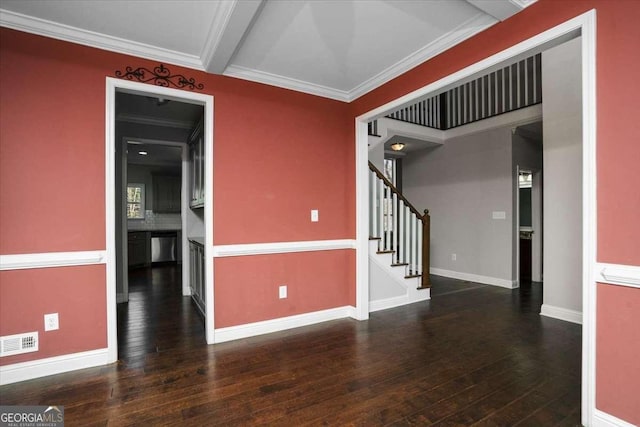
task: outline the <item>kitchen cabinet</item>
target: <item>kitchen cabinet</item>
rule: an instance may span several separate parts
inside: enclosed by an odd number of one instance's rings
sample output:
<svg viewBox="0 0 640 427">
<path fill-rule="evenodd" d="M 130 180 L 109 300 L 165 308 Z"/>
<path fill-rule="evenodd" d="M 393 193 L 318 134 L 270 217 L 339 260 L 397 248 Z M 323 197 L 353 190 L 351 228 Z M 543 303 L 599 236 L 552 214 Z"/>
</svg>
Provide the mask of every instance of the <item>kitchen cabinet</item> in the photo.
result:
<svg viewBox="0 0 640 427">
<path fill-rule="evenodd" d="M 190 285 L 192 298 L 198 308 L 203 315 L 205 315 L 206 301 L 205 274 L 205 268 L 204 245 L 197 241 L 190 240 Z"/>
<path fill-rule="evenodd" d="M 189 153 L 190 175 L 190 190 L 191 194 L 190 207 L 193 209 L 204 207 L 205 189 L 205 152 L 204 141 L 203 122 L 201 121 L 192 134 L 189 139 Z"/>
<path fill-rule="evenodd" d="M 128 253 L 127 257 L 128 259 L 128 267 L 133 268 L 149 266 L 151 262 L 150 232 L 128 232 L 128 245 L 127 249 Z"/>
<path fill-rule="evenodd" d="M 163 175 L 153 175 L 153 211 L 157 213 L 181 213 L 181 176 Z"/>
</svg>

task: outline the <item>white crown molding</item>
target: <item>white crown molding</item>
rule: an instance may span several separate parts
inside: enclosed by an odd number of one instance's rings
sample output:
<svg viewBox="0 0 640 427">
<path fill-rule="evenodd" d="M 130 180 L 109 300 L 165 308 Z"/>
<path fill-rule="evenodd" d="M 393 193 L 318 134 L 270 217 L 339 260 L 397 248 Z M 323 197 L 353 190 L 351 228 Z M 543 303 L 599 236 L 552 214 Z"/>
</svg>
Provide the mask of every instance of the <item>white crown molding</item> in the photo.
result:
<svg viewBox="0 0 640 427">
<path fill-rule="evenodd" d="M 223 74 L 227 76 L 283 88 L 318 96 L 345 102 L 349 102 L 353 99 L 349 92 L 311 83 L 266 72 L 252 69 L 236 65 L 229 65 Z"/>
<path fill-rule="evenodd" d="M 600 283 L 632 287 L 635 288 L 640 288 L 640 266 L 636 266 L 613 264 L 597 263 L 595 266 L 594 278 Z"/>
<path fill-rule="evenodd" d="M 583 316 L 582 312 L 577 311 L 563 308 L 546 304 L 542 304 L 541 308 L 540 315 L 574 323 L 578 324 L 582 324 L 582 320 Z"/>
<path fill-rule="evenodd" d="M 0 9 L 0 26 L 83 45 L 101 49 L 177 65 L 199 70 L 204 70 L 201 59 L 197 56 L 166 49 L 82 29 L 14 12 L 4 9 Z"/>
<path fill-rule="evenodd" d="M 0 271 L 26 269 L 62 267 L 101 264 L 105 264 L 105 251 L 78 251 L 76 252 L 60 252 L 40 253 L 22 254 L 0 255 Z"/>
<path fill-rule="evenodd" d="M 155 117 L 133 114 L 120 113 L 116 115 L 116 121 L 123 122 L 146 125 L 159 126 L 173 128 L 188 129 L 192 129 L 195 127 L 196 123 L 181 120 L 163 119 Z"/>
<path fill-rule="evenodd" d="M 412 69 L 430 59 L 491 26 L 498 22 L 495 18 L 483 13 L 481 13 L 466 21 L 453 30 L 413 53 L 383 71 L 357 86 L 348 92 L 348 101 L 354 100 Z"/>
<path fill-rule="evenodd" d="M 240 325 L 215 329 L 215 343 L 220 343 L 259 335 L 276 332 L 343 318 L 355 318 L 355 309 L 351 306 L 346 306 L 279 318 Z"/>
<path fill-rule="evenodd" d="M 257 255 L 286 253 L 333 250 L 355 249 L 355 239 L 343 239 L 341 240 L 328 240 L 306 241 L 263 243 L 245 244 L 219 245 L 213 246 L 213 257 L 227 257 Z"/>
<path fill-rule="evenodd" d="M 52 357 L 2 366 L 0 366 L 0 385 L 4 385 L 71 371 L 104 365 L 108 364 L 107 349 L 94 350 Z"/>
</svg>

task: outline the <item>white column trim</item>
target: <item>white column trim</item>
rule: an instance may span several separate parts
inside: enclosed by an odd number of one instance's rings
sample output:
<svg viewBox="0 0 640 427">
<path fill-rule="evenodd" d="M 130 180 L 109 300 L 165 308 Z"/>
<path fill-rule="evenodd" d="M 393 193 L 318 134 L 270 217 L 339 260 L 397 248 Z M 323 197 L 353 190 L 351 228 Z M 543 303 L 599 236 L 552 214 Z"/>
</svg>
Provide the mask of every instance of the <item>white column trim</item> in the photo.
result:
<svg viewBox="0 0 640 427">
<path fill-rule="evenodd" d="M 31 269 L 76 266 L 102 264 L 106 264 L 106 254 L 105 250 L 100 250 L 96 251 L 53 252 L 45 253 L 14 254 L 4 255 L 0 255 L 0 271 L 10 270 Z"/>
<path fill-rule="evenodd" d="M 618 264 L 596 263 L 593 275 L 599 283 L 640 288 L 640 266 L 622 265 Z"/>
<path fill-rule="evenodd" d="M 349 249 L 355 249 L 355 239 L 343 239 L 341 240 L 294 241 L 290 242 L 256 243 L 248 244 L 213 245 L 213 257 L 217 258 L 226 257 L 257 255 L 287 253 L 334 250 Z"/>
</svg>

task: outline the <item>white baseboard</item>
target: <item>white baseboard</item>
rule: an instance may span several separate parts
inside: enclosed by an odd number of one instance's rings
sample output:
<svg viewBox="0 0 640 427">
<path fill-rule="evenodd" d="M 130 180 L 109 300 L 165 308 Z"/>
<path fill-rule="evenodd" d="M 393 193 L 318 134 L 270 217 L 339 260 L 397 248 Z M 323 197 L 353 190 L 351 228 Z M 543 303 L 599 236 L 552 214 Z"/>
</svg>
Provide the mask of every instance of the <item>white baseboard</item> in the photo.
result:
<svg viewBox="0 0 640 427">
<path fill-rule="evenodd" d="M 214 343 L 220 343 L 259 335 L 276 332 L 299 327 L 306 326 L 327 321 L 345 318 L 356 318 L 356 309 L 352 306 L 345 306 L 335 308 L 274 319 L 246 324 L 216 329 L 214 333 Z"/>
<path fill-rule="evenodd" d="M 541 310 L 540 314 L 544 316 L 566 321 L 578 324 L 582 324 L 582 312 L 576 311 L 546 304 L 541 305 Z"/>
<path fill-rule="evenodd" d="M 517 281 L 510 280 L 478 275 L 474 274 L 453 271 L 437 268 L 430 268 L 430 274 L 451 278 L 485 284 L 502 287 L 510 289 L 514 289 L 518 287 Z"/>
<path fill-rule="evenodd" d="M 627 422 L 607 413 L 597 409 L 594 409 L 593 418 L 593 427 L 635 427 L 635 425 Z"/>
<path fill-rule="evenodd" d="M 108 364 L 108 349 L 104 349 L 94 350 L 53 357 L 18 363 L 4 366 L 0 366 L 0 385 L 4 385 L 13 383 L 76 370 L 104 365 Z"/>
<path fill-rule="evenodd" d="M 415 296 L 413 296 L 408 293 L 403 295 L 380 300 L 370 301 L 369 306 L 369 311 L 372 312 L 379 311 L 413 303 L 430 299 L 430 289 L 419 290 Z"/>
</svg>

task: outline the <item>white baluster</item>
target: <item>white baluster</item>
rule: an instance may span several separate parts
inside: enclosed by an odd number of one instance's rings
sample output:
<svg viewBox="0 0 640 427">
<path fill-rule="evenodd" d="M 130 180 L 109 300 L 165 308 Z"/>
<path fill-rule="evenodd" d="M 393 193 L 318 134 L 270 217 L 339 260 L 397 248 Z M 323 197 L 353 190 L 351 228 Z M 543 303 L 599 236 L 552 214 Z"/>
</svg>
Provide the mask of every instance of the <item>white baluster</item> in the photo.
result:
<svg viewBox="0 0 640 427">
<path fill-rule="evenodd" d="M 393 242 L 393 250 L 397 251 L 393 254 L 394 263 L 398 263 L 398 233 L 397 226 L 398 200 L 397 195 L 394 191 L 392 202 L 392 215 L 391 219 Z"/>
<path fill-rule="evenodd" d="M 411 240 L 411 213 L 409 207 L 405 205 L 405 222 L 406 226 L 405 231 L 405 263 L 409 263 L 409 268 L 410 270 L 411 258 L 411 251 L 410 253 L 411 246 L 410 244 Z"/>
<path fill-rule="evenodd" d="M 384 239 L 384 192 L 383 181 L 377 177 L 378 189 L 377 199 L 378 201 L 378 232 L 377 237 Z"/>
<path fill-rule="evenodd" d="M 377 233 L 377 212 L 376 208 L 377 198 L 377 178 L 374 172 L 371 172 L 370 189 L 371 194 L 370 213 L 370 217 L 371 231 L 370 233 L 372 237 L 378 237 L 376 233 Z"/>
<path fill-rule="evenodd" d="M 389 188 L 385 186 L 386 188 L 386 194 L 384 206 L 385 212 L 385 229 L 386 227 L 385 236 L 385 250 L 391 250 L 391 228 L 390 224 L 391 212 L 391 202 L 392 200 Z"/>
<path fill-rule="evenodd" d="M 397 247 L 399 252 L 398 263 L 404 263 L 404 237 L 405 239 L 404 232 L 405 225 L 404 222 L 404 202 L 400 201 L 398 206 L 399 210 L 398 216 L 399 222 L 399 228 L 398 233 L 399 243 Z"/>
<path fill-rule="evenodd" d="M 418 220 L 417 223 L 417 270 L 418 274 L 423 273 L 422 256 L 423 233 L 422 221 Z"/>
</svg>

